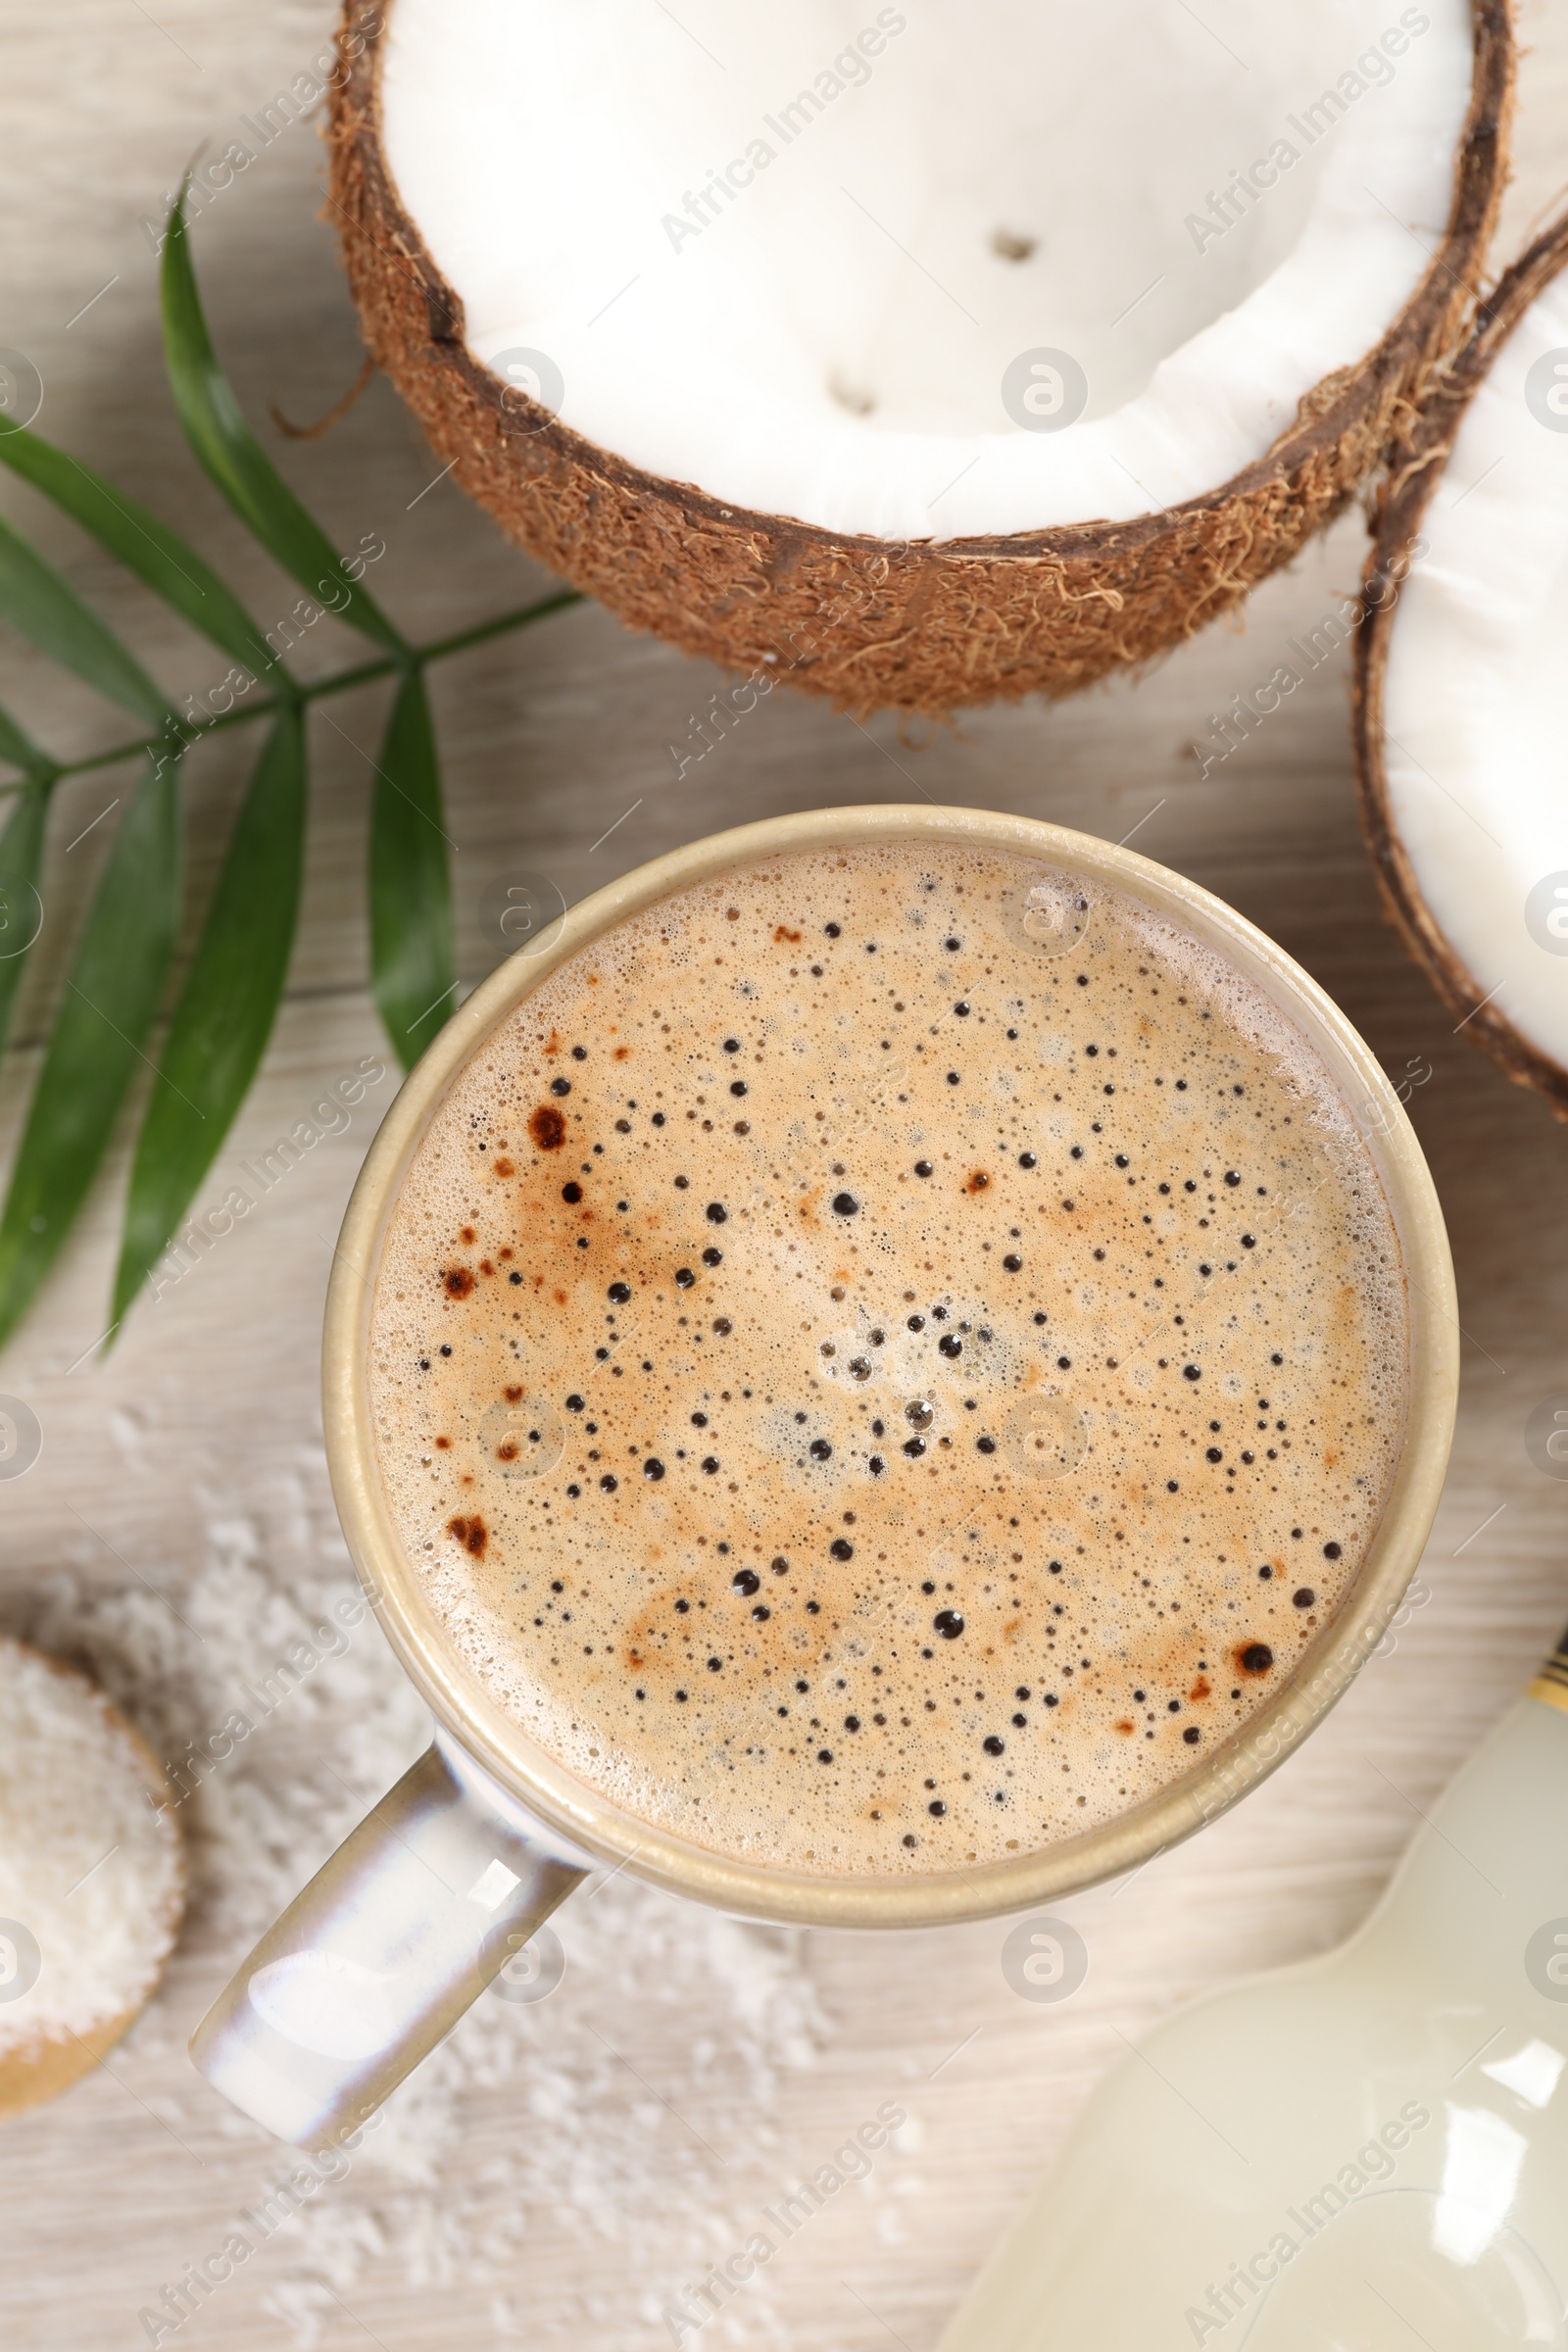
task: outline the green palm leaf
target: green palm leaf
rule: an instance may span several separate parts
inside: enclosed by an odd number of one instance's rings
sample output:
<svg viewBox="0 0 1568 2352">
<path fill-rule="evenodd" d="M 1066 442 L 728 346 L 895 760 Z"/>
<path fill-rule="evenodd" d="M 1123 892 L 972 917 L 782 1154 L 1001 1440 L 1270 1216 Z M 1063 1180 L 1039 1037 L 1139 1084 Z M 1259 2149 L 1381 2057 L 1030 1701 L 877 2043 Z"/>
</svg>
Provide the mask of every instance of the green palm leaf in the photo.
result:
<svg viewBox="0 0 1568 2352">
<path fill-rule="evenodd" d="M 204 732 L 269 714 L 271 732 L 249 784 L 170 1027 L 134 1152 L 110 1336 L 171 1244 L 260 1066 L 281 1001 L 302 891 L 307 794 L 305 717 L 308 701 L 393 673 L 397 687 L 377 765 L 369 843 L 369 923 L 372 989 L 401 1062 L 410 1067 L 449 1016 L 456 991 L 447 832 L 424 667 L 580 600 L 567 589 L 432 643 L 412 647 L 350 571 L 261 449 L 216 361 L 191 265 L 181 190 L 165 243 L 162 287 L 167 369 L 177 412 L 194 456 L 252 533 L 308 593 L 375 642 L 379 656 L 302 686 L 291 678 L 245 607 L 182 536 L 71 454 L 0 416 L 0 462 L 51 500 L 190 625 L 266 685 L 249 699 L 186 721 L 115 631 L 14 525 L 0 518 L 0 614 L 53 661 L 136 715 L 142 739 L 62 764 L 0 708 L 0 765 L 21 777 L 0 839 L 0 1046 L 12 1019 L 36 919 L 50 795 L 58 777 L 148 752 L 149 769 L 125 808 L 75 948 L 0 1210 L 0 1344 L 26 1311 L 79 1214 L 109 1147 L 138 1060 L 155 1067 L 147 1049 L 178 929 L 183 874 L 182 750 Z"/>
<path fill-rule="evenodd" d="M 35 783 L 23 791 L 0 838 L 0 1047 L 4 1042 L 27 957 L 41 918 L 41 905 L 36 895 L 41 866 L 49 798 L 48 787 Z"/>
<path fill-rule="evenodd" d="M 46 753 L 28 737 L 4 709 L 0 707 L 0 760 L 29 775 L 45 776 L 53 773 L 55 764 Z"/>
<path fill-rule="evenodd" d="M 307 796 L 304 728 L 297 707 L 279 711 L 241 808 L 172 1023 L 134 1158 L 112 1314 L 117 1327 L 146 1275 L 160 1257 L 226 1135 L 263 1055 L 281 997 L 297 917 L 303 869 Z"/>
<path fill-rule="evenodd" d="M 381 750 L 371 814 L 369 887 L 372 990 L 393 1047 L 406 1070 L 411 1067 L 452 1011 L 455 983 L 447 842 L 438 761 L 423 675 L 412 670 L 400 686 Z"/>
<path fill-rule="evenodd" d="M 206 323 L 189 256 L 183 187 L 172 211 L 164 248 L 162 290 L 167 372 L 180 419 L 197 460 L 246 525 L 303 587 L 374 641 L 395 652 L 407 651 L 404 639 L 364 589 L 355 585 L 322 530 L 297 501 L 258 444 L 219 365 Z"/>
<path fill-rule="evenodd" d="M 0 1342 L 9 1334 L 36 1293 L 86 1199 L 154 1017 L 176 932 L 181 888 L 182 835 L 178 756 L 153 758 L 118 833 L 76 952 L 28 1113 L 0 1222 Z"/>
<path fill-rule="evenodd" d="M 11 525 L 0 518 L 0 614 L 56 661 L 157 728 L 169 716 L 166 698 L 117 637 L 66 581 Z"/>
<path fill-rule="evenodd" d="M 249 614 L 213 570 L 183 539 L 124 493 L 115 490 L 100 474 L 28 429 L 0 421 L 0 461 L 59 505 L 197 629 L 259 676 L 276 661 Z"/>
</svg>

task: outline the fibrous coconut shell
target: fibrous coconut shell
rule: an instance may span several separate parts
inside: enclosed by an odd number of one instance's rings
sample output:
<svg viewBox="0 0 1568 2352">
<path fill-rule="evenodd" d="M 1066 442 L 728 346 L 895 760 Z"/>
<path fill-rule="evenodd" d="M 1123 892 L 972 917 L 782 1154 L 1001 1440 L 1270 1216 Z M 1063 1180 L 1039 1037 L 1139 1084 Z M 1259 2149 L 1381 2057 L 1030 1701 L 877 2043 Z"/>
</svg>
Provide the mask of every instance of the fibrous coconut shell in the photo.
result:
<svg viewBox="0 0 1568 2352">
<path fill-rule="evenodd" d="M 1473 0 L 1474 74 L 1447 229 L 1414 292 L 1371 352 L 1316 384 L 1267 454 L 1203 496 L 1131 521 L 1101 521 L 988 538 L 888 543 L 719 504 L 695 485 L 658 478 L 596 446 L 504 383 L 466 350 L 461 302 L 432 260 L 393 182 L 382 146 L 379 98 L 388 0 L 347 0 L 331 117 L 329 199 L 368 343 L 459 482 L 523 549 L 627 621 L 730 670 L 770 675 L 858 711 L 889 706 L 929 714 L 1038 691 L 1054 699 L 1158 656 L 1239 603 L 1345 506 L 1466 344 L 1504 178 L 1515 50 L 1508 0 Z"/>
<path fill-rule="evenodd" d="M 1400 584 L 1408 576 L 1423 519 L 1440 483 L 1462 417 L 1507 340 L 1539 296 L 1568 264 L 1568 214 L 1529 245 L 1479 308 L 1462 350 L 1430 380 L 1422 404 L 1408 413 L 1391 454 L 1362 588 L 1354 665 L 1353 713 L 1355 771 L 1362 823 L 1385 907 L 1465 1035 L 1494 1058 L 1513 1082 L 1542 1091 L 1559 1118 L 1568 1118 L 1568 1072 L 1519 1032 L 1463 960 L 1431 909 L 1393 815 L 1386 758 L 1386 685 Z"/>
</svg>

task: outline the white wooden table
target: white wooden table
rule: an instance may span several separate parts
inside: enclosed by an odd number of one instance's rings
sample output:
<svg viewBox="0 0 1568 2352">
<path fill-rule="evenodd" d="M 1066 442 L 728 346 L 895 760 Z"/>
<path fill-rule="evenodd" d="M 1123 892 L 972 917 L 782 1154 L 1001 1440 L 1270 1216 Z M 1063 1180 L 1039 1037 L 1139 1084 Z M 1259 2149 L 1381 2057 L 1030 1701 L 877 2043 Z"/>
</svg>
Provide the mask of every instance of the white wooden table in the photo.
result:
<svg viewBox="0 0 1568 2352">
<path fill-rule="evenodd" d="M 1205 782 L 1190 746 L 1358 575 L 1355 518 L 1254 601 L 1244 631 L 1214 630 L 1149 677 L 1055 710 L 996 710 L 923 742 L 782 695 L 679 784 L 667 750 L 717 679 L 583 608 L 439 674 L 465 978 L 495 960 L 477 912 L 486 885 L 525 868 L 552 876 L 568 899 L 676 842 L 742 818 L 830 803 L 912 797 L 1022 810 L 1137 845 L 1221 893 L 1279 939 L 1330 989 L 1393 1071 L 1432 1063 L 1411 1106 L 1449 1216 L 1466 1329 L 1459 1437 L 1411 1620 L 1306 1748 L 1202 1838 L 1066 1907 L 1092 1951 L 1088 1984 L 1057 2010 L 1024 2005 L 999 1971 L 1004 1925 L 880 1940 L 748 1930 L 617 1882 L 562 1917 L 565 1980 L 537 2009 L 482 2001 L 344 2180 L 325 2184 L 164 2343 L 429 2349 L 568 2339 L 576 2352 L 631 2352 L 670 2341 L 662 2307 L 765 2224 L 760 2213 L 890 2099 L 910 2117 L 867 2180 L 837 2194 L 705 2332 L 708 2343 L 923 2351 L 1121 2039 L 1207 1986 L 1328 1946 L 1363 1917 L 1430 1796 L 1514 1693 L 1568 1613 L 1562 1489 L 1530 1466 L 1522 1430 L 1537 1399 L 1568 1385 L 1568 1133 L 1466 1046 L 1381 919 L 1352 807 L 1344 662 L 1329 662 Z M 104 1323 L 123 1157 L 0 1370 L 45 1427 L 38 1467 L 0 1489 L 0 1622 L 94 1664 L 164 1755 L 176 1759 L 346 1587 L 320 1446 L 316 1358 L 324 1278 L 343 1202 L 391 1077 L 159 1305 L 140 1309 L 106 1365 L 83 1355 Z M 184 2036 L 254 1932 L 423 1740 L 419 1710 L 369 1629 L 265 1721 L 189 1810 L 197 1887 L 181 1947 L 157 2004 L 107 2066 L 54 2106 L 0 2128 L 0 2331 L 17 2352 L 101 2352 L 149 2340 L 137 2316 L 286 2175 L 282 2153 L 222 2107 L 185 2063 Z M 221 142 L 322 46 L 321 7 L 174 0 L 65 0 L 47 12 L 8 0 L 0 59 L 4 341 L 31 354 L 48 385 L 42 426 L 193 532 L 270 619 L 285 591 L 186 462 L 161 381 L 149 217 L 201 138 Z M 318 203 L 320 157 L 308 125 L 277 138 L 197 230 L 196 254 L 221 352 L 255 420 L 272 392 L 297 416 L 324 410 L 354 376 L 358 335 Z M 211 1200 L 381 1039 L 364 985 L 363 838 L 379 701 L 371 690 L 318 713 L 310 886 L 291 991 L 260 1082 L 202 1197 Z M 280 461 L 343 544 L 385 536 L 376 593 L 417 634 L 434 635 L 526 598 L 542 581 L 435 473 L 390 390 L 379 382 L 342 426 Z M 42 941 L 0 1101 L 8 1138 L 36 1060 L 39 1012 L 111 825 L 65 849 L 124 784 L 122 773 L 81 777 L 61 795 Z M 1568 77 L 1568 0 L 1534 7 L 1522 174 L 1508 243 L 1551 192 Z M 201 659 L 28 494 L 2 494 L 174 686 L 202 684 Z M 6 647 L 0 688 L 60 746 L 112 742 L 117 720 Z M 244 770 L 236 739 L 194 764 L 198 882 L 210 869 Z"/>
</svg>

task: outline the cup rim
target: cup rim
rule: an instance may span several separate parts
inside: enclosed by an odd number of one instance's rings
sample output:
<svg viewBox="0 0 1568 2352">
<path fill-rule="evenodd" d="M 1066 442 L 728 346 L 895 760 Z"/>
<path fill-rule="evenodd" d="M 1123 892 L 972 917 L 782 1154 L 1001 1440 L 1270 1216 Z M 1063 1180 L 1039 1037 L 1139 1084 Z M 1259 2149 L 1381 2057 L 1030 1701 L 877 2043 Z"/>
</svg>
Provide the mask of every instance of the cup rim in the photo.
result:
<svg viewBox="0 0 1568 2352">
<path fill-rule="evenodd" d="M 347 1206 L 328 1287 L 323 1333 L 323 1421 L 331 1486 L 349 1551 L 393 1650 L 444 1732 L 541 1825 L 566 1844 L 657 1886 L 751 1918 L 832 1927 L 925 1927 L 1012 1913 L 1136 1868 L 1223 1811 L 1272 1770 L 1338 1698 L 1381 1639 L 1418 1563 L 1443 1489 L 1458 1388 L 1458 1327 L 1451 1258 L 1435 1186 L 1403 1107 L 1368 1047 L 1327 994 L 1269 937 L 1202 887 L 1123 847 L 1025 816 L 975 809 L 882 804 L 799 812 L 707 836 L 626 873 L 569 908 L 544 944 L 510 956 L 464 1002 L 406 1079 L 374 1137 Z M 368 1333 L 382 1238 L 404 1176 L 432 1114 L 474 1051 L 554 969 L 597 937 L 672 892 L 788 852 L 935 837 L 1014 852 L 1123 890 L 1218 949 L 1306 1036 L 1348 1107 L 1363 1100 L 1372 1133 L 1355 1118 L 1393 1212 L 1406 1273 L 1409 1367 L 1403 1434 L 1384 1513 L 1355 1582 L 1282 1687 L 1232 1738 L 1141 1804 L 1070 1838 L 982 1866 L 902 1878 L 818 1877 L 721 1854 L 650 1824 L 599 1795 L 546 1753 L 503 1711 L 441 1635 L 392 1523 L 376 1473 L 368 1381 Z"/>
</svg>

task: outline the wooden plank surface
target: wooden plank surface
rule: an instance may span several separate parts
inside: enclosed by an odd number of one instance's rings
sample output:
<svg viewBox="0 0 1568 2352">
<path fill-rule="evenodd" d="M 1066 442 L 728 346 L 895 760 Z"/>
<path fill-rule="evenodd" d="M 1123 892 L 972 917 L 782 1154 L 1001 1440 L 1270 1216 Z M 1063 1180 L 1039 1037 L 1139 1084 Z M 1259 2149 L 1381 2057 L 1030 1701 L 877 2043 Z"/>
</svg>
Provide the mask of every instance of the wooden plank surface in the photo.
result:
<svg viewBox="0 0 1568 2352">
<path fill-rule="evenodd" d="M 1568 1382 L 1568 1133 L 1466 1046 L 1381 920 L 1352 807 L 1344 658 L 1326 662 L 1248 745 L 1202 779 L 1190 745 L 1356 581 L 1361 536 L 1354 517 L 1254 600 L 1244 629 L 1212 631 L 1153 673 L 1056 710 L 992 710 L 931 737 L 777 696 L 678 783 L 667 748 L 719 680 L 585 608 L 450 666 L 436 688 L 451 792 L 462 969 L 471 982 L 496 958 L 479 905 L 494 880 L 539 871 L 570 898 L 672 844 L 741 818 L 845 801 L 919 798 L 1026 811 L 1137 845 L 1219 892 L 1282 941 L 1343 1004 L 1394 1074 L 1431 1064 L 1410 1104 L 1450 1219 L 1466 1334 L 1453 1468 L 1408 1623 L 1314 1740 L 1235 1813 L 1133 1880 L 1063 1905 L 1090 1944 L 1089 1982 L 1058 2011 L 1020 2003 L 998 1967 L 1004 1925 L 892 1938 L 782 1934 L 729 1923 L 617 1881 L 562 1916 L 565 1979 L 538 2008 L 482 2001 L 342 2180 L 324 2184 L 165 2341 L 227 2347 L 380 2344 L 389 2352 L 540 2341 L 612 2352 L 669 2342 L 664 2304 L 765 2224 L 760 2213 L 890 2099 L 909 2116 L 867 2179 L 847 2184 L 704 2333 L 710 2344 L 924 2348 L 1121 2040 L 1199 1990 L 1329 1945 L 1365 1914 L 1427 1801 L 1519 1687 L 1568 1610 L 1562 1490 L 1530 1466 L 1522 1435 L 1532 1405 Z M 98 1364 L 122 1161 L 0 1371 L 45 1428 L 36 1470 L 0 1488 L 0 1623 L 93 1663 L 165 1756 L 177 1759 L 347 1587 L 320 1450 L 316 1360 L 323 1285 L 345 1194 L 394 1083 L 390 1075 Z M 112 2062 L 53 2107 L 0 2128 L 0 2312 L 17 2352 L 101 2352 L 149 2340 L 137 2316 L 286 2175 L 284 2154 L 224 2109 L 186 2065 L 184 2037 L 249 1938 L 423 1740 L 418 1707 L 368 1628 L 251 1734 L 189 1810 L 196 1900 L 164 1993 Z M 45 428 L 192 531 L 269 617 L 292 601 L 183 458 L 161 380 L 149 218 L 200 139 L 219 143 L 321 48 L 328 21 L 317 5 L 66 0 L 46 13 L 6 0 L 0 104 L 6 342 L 28 352 L 46 379 Z M 359 346 L 319 199 L 314 132 L 294 124 L 212 210 L 195 242 L 220 345 L 251 414 L 322 411 L 354 377 Z M 214 1200 L 340 1076 L 385 1052 L 364 986 L 363 838 L 379 701 L 371 690 L 318 714 L 310 886 L 291 992 L 261 1080 L 202 1197 Z M 376 593 L 416 633 L 441 634 L 545 584 L 445 483 L 384 383 L 342 425 L 280 460 L 343 545 L 384 537 Z M 53 835 L 44 933 L 0 1107 L 8 1137 L 35 1059 L 39 1017 L 113 818 L 68 850 L 124 783 L 114 770 L 67 786 Z M 1552 193 L 1568 77 L 1568 0 L 1533 7 L 1522 167 L 1506 243 Z M 6 488 L 4 507 L 25 520 L 179 691 L 207 683 L 201 661 L 28 495 Z M 114 742 L 115 721 L 7 650 L 0 685 L 56 746 Z M 197 877 L 209 870 L 243 771 L 234 741 L 195 761 Z"/>
</svg>

